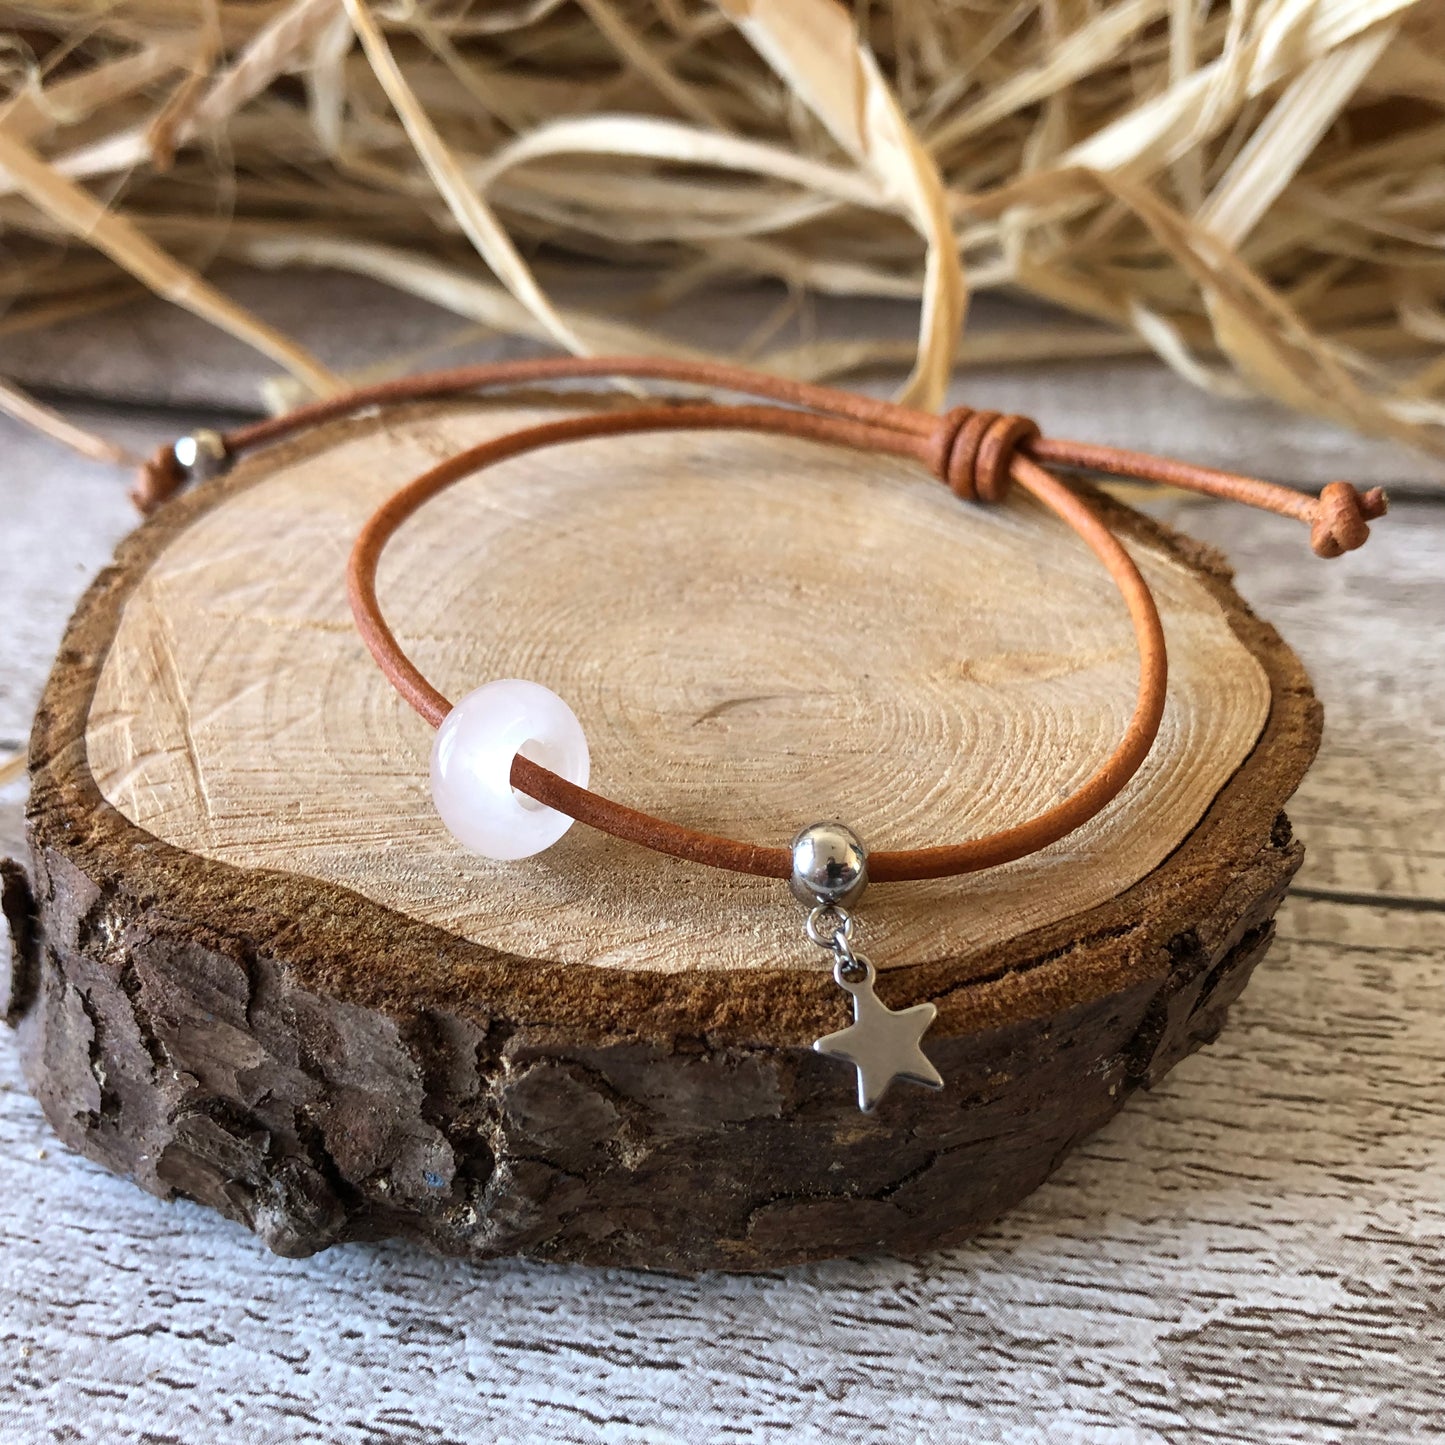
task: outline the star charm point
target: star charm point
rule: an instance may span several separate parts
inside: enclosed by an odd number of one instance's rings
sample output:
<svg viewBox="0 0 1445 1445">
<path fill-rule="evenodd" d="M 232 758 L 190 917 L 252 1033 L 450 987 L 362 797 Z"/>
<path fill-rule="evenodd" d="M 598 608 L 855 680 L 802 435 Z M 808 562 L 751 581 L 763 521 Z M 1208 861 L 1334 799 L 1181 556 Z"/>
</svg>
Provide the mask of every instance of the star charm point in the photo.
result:
<svg viewBox="0 0 1445 1445">
<path fill-rule="evenodd" d="M 936 1017 L 937 1007 L 930 1001 L 897 1011 L 889 1009 L 874 993 L 872 965 L 866 965 L 865 976 L 853 982 L 839 975 L 839 982 L 853 996 L 854 1022 L 846 1028 L 817 1039 L 813 1046 L 817 1052 L 852 1063 L 857 1070 L 858 1104 L 865 1113 L 873 1111 L 895 1079 L 901 1078 L 936 1090 L 944 1086 L 942 1076 L 921 1049 L 921 1039 Z"/>
</svg>

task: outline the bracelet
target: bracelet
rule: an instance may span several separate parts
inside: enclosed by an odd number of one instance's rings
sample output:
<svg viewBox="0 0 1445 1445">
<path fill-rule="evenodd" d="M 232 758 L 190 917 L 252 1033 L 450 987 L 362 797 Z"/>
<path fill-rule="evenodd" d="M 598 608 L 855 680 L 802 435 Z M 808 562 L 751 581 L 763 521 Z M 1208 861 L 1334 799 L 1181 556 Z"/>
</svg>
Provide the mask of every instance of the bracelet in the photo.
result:
<svg viewBox="0 0 1445 1445">
<path fill-rule="evenodd" d="M 230 433 L 198 432 L 161 451 L 142 471 L 134 496 L 148 511 L 186 482 L 221 474 L 242 453 L 319 422 L 381 405 L 446 397 L 498 386 L 603 376 L 664 380 L 762 398 L 747 403 L 661 402 L 573 417 L 530 427 L 461 451 L 401 487 L 367 520 L 353 547 L 346 574 L 350 605 L 363 642 L 399 694 L 438 731 L 431 757 L 432 796 L 446 826 L 464 847 L 495 859 L 521 859 L 550 847 L 577 820 L 647 848 L 712 866 L 785 880 L 808 909 L 805 936 L 832 956 L 834 979 L 852 998 L 853 1024 L 815 1041 L 814 1048 L 855 1066 L 859 1108 L 871 1112 L 897 1077 L 938 1089 L 944 1082 L 920 1046 L 937 1010 L 931 1001 L 892 1011 L 876 997 L 874 965 L 853 947 L 854 905 L 868 884 L 953 876 L 999 865 L 1043 849 L 1089 821 L 1121 792 L 1149 755 L 1162 716 L 1168 679 L 1165 641 L 1152 592 L 1125 548 L 1088 499 L 1045 469 L 1044 463 L 1167 484 L 1238 501 L 1307 522 L 1316 554 L 1331 558 L 1361 545 L 1387 504 L 1379 488 L 1363 493 L 1344 481 L 1328 484 L 1317 498 L 1253 478 L 1103 446 L 1044 438 L 1030 419 L 960 407 L 939 417 L 863 396 L 719 365 L 659 359 L 564 358 L 458 369 L 357 390 Z M 846 825 L 828 820 L 803 827 L 788 847 L 723 838 L 640 812 L 589 790 L 589 751 L 581 724 L 563 699 L 533 681 L 491 679 L 452 704 L 420 674 L 385 621 L 376 592 L 376 571 L 385 544 L 415 511 L 454 484 L 508 458 L 585 439 L 666 430 L 751 430 L 916 459 L 966 502 L 998 503 L 1016 483 L 1068 525 L 1101 560 L 1129 612 L 1141 662 L 1134 710 L 1120 741 L 1079 788 L 1044 813 L 982 838 L 909 850 L 872 851 Z"/>
</svg>

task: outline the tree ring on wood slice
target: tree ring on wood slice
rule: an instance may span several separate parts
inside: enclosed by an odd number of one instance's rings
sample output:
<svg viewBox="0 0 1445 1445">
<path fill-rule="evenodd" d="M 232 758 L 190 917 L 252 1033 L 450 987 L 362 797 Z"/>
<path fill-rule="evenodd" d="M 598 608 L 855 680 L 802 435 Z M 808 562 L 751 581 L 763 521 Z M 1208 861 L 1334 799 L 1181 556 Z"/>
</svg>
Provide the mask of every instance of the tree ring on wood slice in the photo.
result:
<svg viewBox="0 0 1445 1445">
<path fill-rule="evenodd" d="M 1216 1031 L 1272 935 L 1272 916 L 1301 855 L 1280 810 L 1314 755 L 1320 714 L 1298 661 L 1233 592 L 1219 557 L 1101 498 L 1158 594 L 1170 646 L 1171 692 L 1159 745 L 1125 794 L 1086 828 L 1036 857 L 965 879 L 874 887 L 858 918 L 885 1003 L 937 1003 L 927 1049 L 947 1081 L 942 1094 L 897 1086 L 873 1117 L 858 1114 L 851 1072 L 809 1047 L 850 1015 L 785 883 L 703 870 L 577 827 L 549 852 L 512 865 L 461 855 L 427 800 L 429 732 L 364 654 L 345 607 L 342 567 L 364 515 L 404 480 L 463 445 L 600 400 L 517 396 L 366 415 L 316 430 L 173 502 L 126 540 L 74 615 L 37 716 L 32 746 L 31 881 L 11 865 L 4 894 L 15 940 L 6 1004 L 33 1088 L 63 1140 L 152 1191 L 206 1202 L 293 1256 L 348 1240 L 403 1236 L 463 1257 L 507 1254 L 674 1269 L 756 1269 L 847 1253 L 914 1253 L 966 1237 L 1039 1184 L 1073 1144 Z M 595 786 L 635 806 L 736 836 L 783 843 L 816 817 L 842 817 L 874 848 L 972 837 L 1032 814 L 1070 787 L 1113 746 L 1131 707 L 1138 668 L 1127 621 L 1107 576 L 1077 540 L 1027 499 L 969 508 L 907 463 L 778 438 L 708 433 L 596 440 L 519 459 L 461 484 L 407 525 L 382 562 L 380 592 L 398 634 L 428 675 L 454 698 L 494 676 L 528 676 L 565 697 L 588 730 Z"/>
</svg>

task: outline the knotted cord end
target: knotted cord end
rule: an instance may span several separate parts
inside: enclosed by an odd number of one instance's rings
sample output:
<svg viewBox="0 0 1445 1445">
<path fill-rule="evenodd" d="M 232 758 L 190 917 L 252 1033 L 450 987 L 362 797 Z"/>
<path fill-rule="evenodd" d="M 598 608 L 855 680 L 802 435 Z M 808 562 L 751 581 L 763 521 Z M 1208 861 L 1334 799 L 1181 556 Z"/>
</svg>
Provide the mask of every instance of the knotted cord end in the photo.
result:
<svg viewBox="0 0 1445 1445">
<path fill-rule="evenodd" d="M 1352 483 L 1337 481 L 1323 487 L 1316 502 L 1311 520 L 1311 548 L 1320 558 L 1333 558 L 1362 546 L 1369 536 L 1369 522 L 1385 515 L 1388 509 L 1388 500 L 1382 488 L 1374 487 L 1362 493 Z"/>
<path fill-rule="evenodd" d="M 184 486 L 188 478 L 175 455 L 173 446 L 167 444 L 160 447 L 151 458 L 143 462 L 137 470 L 135 480 L 129 494 L 133 503 L 142 516 L 149 516 Z"/>
<path fill-rule="evenodd" d="M 130 495 L 138 509 L 146 517 L 189 483 L 209 480 L 228 472 L 235 458 L 225 437 L 211 429 L 199 429 L 158 450 L 140 469 Z"/>
<path fill-rule="evenodd" d="M 929 464 L 937 476 L 962 500 L 996 503 L 1005 499 L 1010 483 L 1010 469 L 1017 449 L 1040 435 L 1038 425 L 1027 417 L 961 407 L 954 408 L 939 418 L 929 442 Z"/>
</svg>

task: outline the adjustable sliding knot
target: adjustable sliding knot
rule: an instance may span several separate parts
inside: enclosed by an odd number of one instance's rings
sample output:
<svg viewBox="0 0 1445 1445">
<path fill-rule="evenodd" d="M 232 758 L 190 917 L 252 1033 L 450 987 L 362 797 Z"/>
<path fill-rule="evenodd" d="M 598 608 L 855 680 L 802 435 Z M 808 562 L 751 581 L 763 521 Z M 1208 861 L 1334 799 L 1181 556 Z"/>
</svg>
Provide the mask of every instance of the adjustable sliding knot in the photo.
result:
<svg viewBox="0 0 1445 1445">
<path fill-rule="evenodd" d="M 961 405 L 940 416 L 929 440 L 929 465 L 938 477 L 962 500 L 998 503 L 1006 496 L 1011 480 L 1010 471 L 1016 451 L 1041 434 L 1036 423 L 1023 416 L 976 410 Z"/>
<path fill-rule="evenodd" d="M 1315 503 L 1311 524 L 1311 548 L 1321 558 L 1332 558 L 1362 546 L 1369 536 L 1369 521 L 1383 516 L 1387 510 L 1387 500 L 1382 488 L 1374 487 L 1362 494 L 1354 485 L 1346 482 L 1332 482 L 1323 487 Z"/>
</svg>

